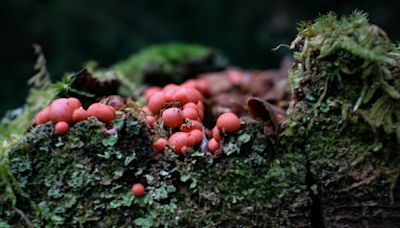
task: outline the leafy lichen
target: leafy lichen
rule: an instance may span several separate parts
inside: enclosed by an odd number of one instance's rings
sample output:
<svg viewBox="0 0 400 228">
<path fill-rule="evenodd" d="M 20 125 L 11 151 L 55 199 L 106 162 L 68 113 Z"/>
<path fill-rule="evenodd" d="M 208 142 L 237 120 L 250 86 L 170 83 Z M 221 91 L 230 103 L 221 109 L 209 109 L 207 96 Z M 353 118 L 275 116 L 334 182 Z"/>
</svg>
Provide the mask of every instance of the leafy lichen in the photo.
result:
<svg viewBox="0 0 400 228">
<path fill-rule="evenodd" d="M 122 122 L 122 126 L 114 136 L 106 133 L 104 124 L 93 118 L 76 124 L 64 138 L 54 135 L 52 124 L 39 125 L 30 132 L 19 147 L 9 155 L 10 168 L 13 175 L 18 182 L 19 193 L 16 207 L 23 211 L 27 217 L 34 226 L 53 225 L 83 225 L 104 223 L 104 225 L 122 225 L 129 221 L 133 214 L 141 215 L 142 211 L 132 205 L 139 203 L 128 190 L 134 181 L 142 181 L 141 175 L 154 160 L 145 128 L 142 122 L 130 115 L 126 115 L 115 121 Z M 21 224 L 18 214 L 9 214 L 12 210 L 7 200 L 3 207 L 2 217 L 8 217 L 10 223 Z"/>
</svg>

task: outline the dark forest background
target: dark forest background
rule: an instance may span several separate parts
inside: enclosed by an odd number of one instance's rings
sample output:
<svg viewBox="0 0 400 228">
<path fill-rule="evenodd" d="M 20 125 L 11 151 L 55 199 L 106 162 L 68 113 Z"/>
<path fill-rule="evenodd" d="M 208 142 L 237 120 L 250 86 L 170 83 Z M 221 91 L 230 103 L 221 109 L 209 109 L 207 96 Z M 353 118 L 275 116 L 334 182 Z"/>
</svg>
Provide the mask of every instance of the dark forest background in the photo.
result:
<svg viewBox="0 0 400 228">
<path fill-rule="evenodd" d="M 8 109 L 17 108 L 23 104 L 28 91 L 27 80 L 34 74 L 33 67 L 35 60 L 32 47 L 33 43 L 40 44 L 47 58 L 49 70 L 53 79 L 58 79 L 66 72 L 78 71 L 87 60 L 97 60 L 102 67 L 106 67 L 149 45 L 174 41 L 195 43 L 215 47 L 224 53 L 232 64 L 245 68 L 254 68 L 263 69 L 279 67 L 279 63 L 286 51 L 272 52 L 271 49 L 281 43 L 290 43 L 296 33 L 296 24 L 302 20 L 310 20 L 321 14 L 332 11 L 339 15 L 348 14 L 357 9 L 367 12 L 372 22 L 382 27 L 394 41 L 400 41 L 400 1 L 382 1 L 370 0 L 348 1 L 320 1 L 312 0 L 294 1 L 282 0 L 276 1 L 232 0 L 113 0 L 4 0 L 1 2 L 0 25 L 1 30 L 0 43 L 0 65 L 1 69 L 0 86 L 0 116 Z"/>
</svg>

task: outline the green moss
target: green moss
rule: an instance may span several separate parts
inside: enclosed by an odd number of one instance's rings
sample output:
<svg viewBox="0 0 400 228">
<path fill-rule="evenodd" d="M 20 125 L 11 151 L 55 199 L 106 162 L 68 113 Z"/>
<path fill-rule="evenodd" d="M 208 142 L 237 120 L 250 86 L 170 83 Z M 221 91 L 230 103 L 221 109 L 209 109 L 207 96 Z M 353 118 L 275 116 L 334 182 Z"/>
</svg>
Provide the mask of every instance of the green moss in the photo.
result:
<svg viewBox="0 0 400 228">
<path fill-rule="evenodd" d="M 1 119 L 0 126 L 0 135 L 2 135 L 2 141 L 6 140 L 13 135 L 22 135 L 30 127 L 33 122 L 34 115 L 40 110 L 48 104 L 56 95 L 56 91 L 52 89 L 50 75 L 47 70 L 46 60 L 40 46 L 35 44 L 33 47 L 37 56 L 37 60 L 33 68 L 38 71 L 34 76 L 33 75 L 27 83 L 32 86 L 28 97 L 24 106 L 18 109 L 9 112 Z M 0 153 L 5 149 L 5 145 L 8 142 L 4 142 L 2 147 Z"/>
<path fill-rule="evenodd" d="M 308 180 L 313 199 L 313 205 L 319 207 L 316 221 L 317 225 L 336 226 L 356 226 L 362 223 L 367 226 L 397 225 L 399 217 L 391 212 L 399 207 L 393 206 L 394 196 L 400 192 L 396 180 L 400 172 L 399 163 L 400 157 L 398 152 L 400 142 L 396 130 L 400 122 L 398 97 L 400 79 L 398 75 L 400 63 L 399 47 L 391 43 L 385 33 L 375 25 L 369 24 L 366 15 L 357 11 L 352 16 L 338 18 L 333 14 L 329 14 L 316 20 L 314 24 L 303 24 L 300 28 L 299 34 L 291 46 L 295 51 L 295 64 L 289 73 L 293 87 L 294 99 L 290 108 L 290 119 L 285 122 L 285 130 L 281 139 L 288 143 L 289 148 L 299 148 L 298 152 L 304 154 L 309 164 L 308 168 L 312 177 Z"/>
<path fill-rule="evenodd" d="M 307 122 L 309 130 L 316 121 L 324 120 L 323 116 L 331 116 L 330 108 L 336 106 L 342 108 L 342 122 L 356 115 L 368 123 L 375 132 L 382 128 L 386 134 L 395 134 L 400 122 L 399 108 L 400 81 L 396 74 L 400 62 L 399 47 L 391 43 L 384 31 L 375 25 L 369 24 L 366 15 L 356 11 L 353 15 L 339 19 L 332 13 L 320 18 L 313 24 L 303 24 L 300 28 L 299 34 L 291 46 L 297 50 L 294 54 L 297 63 L 290 72 L 290 78 L 293 85 L 297 107 L 291 107 L 301 112 L 305 118 L 301 120 L 297 115 L 298 121 Z"/>
<path fill-rule="evenodd" d="M 184 66 L 196 65 L 196 60 L 205 66 L 208 65 L 211 67 L 223 66 L 226 62 L 219 53 L 212 49 L 197 45 L 193 45 L 181 43 L 172 43 L 170 44 L 154 45 L 144 49 L 125 60 L 115 64 L 112 68 L 124 76 L 135 85 L 141 85 L 146 78 L 146 74 L 154 72 L 159 76 L 165 76 L 170 81 L 177 83 L 183 82 L 185 75 L 192 72 L 185 72 Z"/>
</svg>

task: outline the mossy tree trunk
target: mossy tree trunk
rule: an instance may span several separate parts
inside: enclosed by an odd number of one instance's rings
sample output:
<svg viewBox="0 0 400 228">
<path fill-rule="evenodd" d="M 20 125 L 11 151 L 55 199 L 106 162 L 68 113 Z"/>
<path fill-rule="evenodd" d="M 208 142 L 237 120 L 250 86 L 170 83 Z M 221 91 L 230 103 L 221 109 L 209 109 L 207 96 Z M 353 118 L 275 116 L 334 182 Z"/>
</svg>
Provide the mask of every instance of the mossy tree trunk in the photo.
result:
<svg viewBox="0 0 400 228">
<path fill-rule="evenodd" d="M 400 187 L 397 181 L 400 171 L 400 134 L 399 130 L 400 116 L 399 96 L 400 88 L 400 65 L 399 48 L 392 44 L 381 29 L 368 23 L 365 15 L 356 12 L 352 16 L 338 19 L 332 14 L 319 18 L 314 25 L 304 25 L 291 47 L 297 49 L 295 55 L 296 61 L 290 73 L 294 89 L 294 97 L 290 111 L 292 116 L 287 122 L 283 138 L 292 143 L 291 149 L 305 155 L 309 175 L 307 180 L 313 205 L 311 213 L 313 225 L 362 227 L 369 226 L 387 227 L 400 225 Z"/>
</svg>

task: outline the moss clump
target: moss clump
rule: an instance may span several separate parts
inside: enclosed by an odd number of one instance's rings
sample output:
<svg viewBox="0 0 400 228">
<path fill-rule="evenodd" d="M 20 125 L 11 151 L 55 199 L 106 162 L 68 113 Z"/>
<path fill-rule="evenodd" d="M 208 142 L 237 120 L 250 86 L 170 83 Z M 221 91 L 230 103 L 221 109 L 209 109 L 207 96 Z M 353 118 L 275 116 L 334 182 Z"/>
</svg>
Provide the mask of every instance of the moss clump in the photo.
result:
<svg viewBox="0 0 400 228">
<path fill-rule="evenodd" d="M 375 132 L 382 130 L 387 134 L 396 134 L 399 140 L 398 130 L 400 122 L 399 104 L 400 94 L 399 66 L 400 62 L 400 47 L 390 42 L 384 31 L 375 25 L 369 24 L 366 15 L 355 11 L 353 15 L 339 19 L 333 14 L 329 14 L 320 18 L 312 25 L 302 23 L 299 34 L 292 44 L 292 48 L 296 48 L 294 55 L 297 62 L 291 71 L 290 76 L 293 84 L 296 104 L 297 109 L 303 104 L 307 104 L 302 109 L 303 115 L 308 117 L 304 120 L 308 122 L 308 129 L 318 122 L 325 113 L 329 112 L 329 108 L 335 105 L 342 107 L 342 110 L 338 110 L 342 116 L 339 120 L 340 124 L 352 117 L 362 119 L 371 126 L 371 130 Z M 309 86 L 313 82 L 315 86 Z"/>
<path fill-rule="evenodd" d="M 130 81 L 137 86 L 146 83 L 160 85 L 164 85 L 167 83 L 181 83 L 189 76 L 193 76 L 203 72 L 219 70 L 223 69 L 226 64 L 226 60 L 215 50 L 201 46 L 181 43 L 172 43 L 170 44 L 156 45 L 148 47 L 133 55 L 126 60 L 120 62 L 111 67 L 114 70 L 120 73 Z"/>
<path fill-rule="evenodd" d="M 384 226 L 399 225 L 398 205 L 399 199 L 395 197 L 400 191 L 396 180 L 400 172 L 399 136 L 397 130 L 400 123 L 399 107 L 400 79 L 399 75 L 400 57 L 400 48 L 392 44 L 384 32 L 376 26 L 369 24 L 366 14 L 356 12 L 348 17 L 337 18 L 335 14 L 329 14 L 316 20 L 314 24 L 302 24 L 298 35 L 291 47 L 295 49 L 296 62 L 290 72 L 294 95 L 294 99 L 290 108 L 290 118 L 286 123 L 283 138 L 293 148 L 306 156 L 310 175 L 308 179 L 314 206 L 314 225 L 339 226 L 347 225 Z"/>
</svg>

